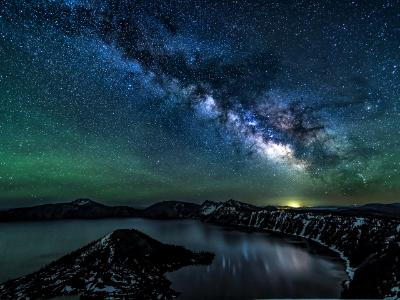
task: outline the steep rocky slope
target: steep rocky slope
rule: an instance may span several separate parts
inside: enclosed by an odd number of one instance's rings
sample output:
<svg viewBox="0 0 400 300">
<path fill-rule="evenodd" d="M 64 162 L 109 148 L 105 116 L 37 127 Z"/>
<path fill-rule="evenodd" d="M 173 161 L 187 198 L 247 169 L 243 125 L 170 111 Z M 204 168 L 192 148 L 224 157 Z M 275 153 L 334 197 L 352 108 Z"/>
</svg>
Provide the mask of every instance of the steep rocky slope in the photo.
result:
<svg viewBox="0 0 400 300">
<path fill-rule="evenodd" d="M 102 299 L 106 297 L 130 299 L 170 299 L 179 294 L 170 288 L 170 283 L 163 274 L 187 265 L 200 264 L 208 264 L 212 262 L 214 255 L 210 253 L 195 253 L 182 247 L 163 244 L 136 230 L 123 230 L 117 230 L 101 239 L 93 242 L 76 251 L 57 260 L 37 272 L 6 282 L 0 286 L 0 299 L 46 299 L 64 295 L 78 295 L 86 299 Z"/>
<path fill-rule="evenodd" d="M 231 200 L 224 203 L 205 202 L 201 209 L 201 219 L 206 222 L 227 226 L 240 226 L 248 229 L 273 231 L 308 238 L 326 246 L 337 252 L 346 262 L 346 269 L 349 278 L 344 284 L 342 296 L 346 298 L 369 298 L 400 297 L 400 220 L 391 218 L 368 216 L 360 217 L 333 211 L 325 211 L 309 212 L 305 210 L 277 209 L 270 208 L 264 209 Z"/>
</svg>

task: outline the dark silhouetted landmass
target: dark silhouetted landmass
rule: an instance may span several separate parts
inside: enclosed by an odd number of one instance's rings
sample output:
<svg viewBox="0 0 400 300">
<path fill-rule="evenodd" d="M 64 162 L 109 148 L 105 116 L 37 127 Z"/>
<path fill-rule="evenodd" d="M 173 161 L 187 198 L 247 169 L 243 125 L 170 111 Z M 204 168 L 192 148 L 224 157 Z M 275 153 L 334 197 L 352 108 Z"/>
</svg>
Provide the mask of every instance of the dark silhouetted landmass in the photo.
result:
<svg viewBox="0 0 400 300">
<path fill-rule="evenodd" d="M 140 212 L 140 216 L 146 218 L 166 219 L 187 218 L 196 218 L 199 214 L 201 207 L 201 205 L 193 203 L 186 202 L 172 201 L 163 201 L 165 202 L 160 202 L 152 205 L 145 209 Z"/>
<path fill-rule="evenodd" d="M 45 204 L 37 206 L 11 209 L 9 210 L 0 212 L 0 221 L 39 221 L 48 220 L 71 219 L 89 219 L 112 218 L 133 217 L 138 216 L 139 210 L 128 206 L 109 206 L 98 203 L 88 199 L 80 199 L 66 203 Z"/>
<path fill-rule="evenodd" d="M 369 204 L 358 206 L 319 207 L 317 208 L 311 207 L 295 208 L 275 206 L 267 206 L 261 207 L 233 200 L 232 199 L 225 202 L 215 202 L 207 200 L 202 204 L 178 201 L 166 201 L 156 203 L 144 209 L 139 209 L 128 206 L 109 206 L 87 199 L 79 199 L 71 202 L 47 204 L 29 207 L 18 208 L 0 211 L 0 222 L 21 221 L 37 221 L 50 220 L 73 219 L 87 219 L 120 218 L 139 217 L 143 218 L 164 219 L 201 218 L 201 211 L 205 209 L 213 209 L 214 207 L 221 206 L 219 209 L 232 209 L 233 214 L 224 217 L 233 219 L 235 211 L 275 211 L 282 209 L 299 213 L 309 213 L 325 215 L 333 214 L 337 215 L 365 217 L 400 218 L 400 203 L 384 204 Z"/>
<path fill-rule="evenodd" d="M 73 219 L 91 219 L 114 218 L 140 217 L 145 218 L 165 219 L 188 218 L 194 218 L 199 215 L 200 205 L 186 202 L 172 201 L 159 202 L 144 209 L 138 209 L 127 206 L 109 206 L 87 199 L 79 199 L 74 201 L 65 203 L 46 204 L 37 206 L 11 209 L 4 211 L 0 211 L 0 222 L 21 221 L 39 221 L 50 220 Z"/>
<path fill-rule="evenodd" d="M 266 231 L 298 236 L 312 240 L 333 250 L 345 261 L 348 279 L 344 284 L 343 297 L 354 298 L 376 298 L 400 296 L 400 217 L 399 210 L 400 204 L 369 204 L 360 206 L 338 207 L 295 208 L 270 206 L 261 207 L 233 200 L 222 202 L 205 201 L 202 205 L 192 203 L 172 201 L 160 202 L 142 210 L 123 206 L 113 207 L 104 205 L 88 200 L 78 200 L 70 203 L 52 204 L 28 208 L 22 208 L 5 211 L 0 214 L 0 221 L 42 220 L 78 218 L 135 217 L 162 219 L 191 218 L 218 225 L 241 228 L 251 231 Z"/>
<path fill-rule="evenodd" d="M 372 203 L 370 204 L 362 205 L 362 206 L 346 208 L 347 207 L 340 208 L 339 211 L 346 214 L 355 214 L 369 216 L 375 216 L 380 217 L 378 216 L 400 218 L 400 203 L 384 204 L 376 203 Z"/>
<path fill-rule="evenodd" d="M 164 273 L 173 271 L 187 265 L 202 264 L 210 264 L 214 258 L 213 254 L 205 252 L 193 252 L 182 247 L 163 244 L 138 231 L 131 229 L 117 230 L 101 239 L 95 241 L 70 254 L 63 257 L 34 273 L 6 282 L 0 286 L 0 299 L 46 299 L 64 295 L 79 295 L 85 299 L 103 299 L 108 296 L 117 299 L 172 299 L 179 294 L 170 288 L 170 282 L 164 277 Z"/>
</svg>

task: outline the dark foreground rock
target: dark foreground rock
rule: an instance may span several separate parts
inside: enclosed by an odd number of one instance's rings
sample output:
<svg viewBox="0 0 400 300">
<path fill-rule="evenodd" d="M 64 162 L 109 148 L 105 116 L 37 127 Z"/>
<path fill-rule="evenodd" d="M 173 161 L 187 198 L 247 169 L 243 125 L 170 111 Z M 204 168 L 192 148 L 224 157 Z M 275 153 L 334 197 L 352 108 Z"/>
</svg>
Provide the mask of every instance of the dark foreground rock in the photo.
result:
<svg viewBox="0 0 400 300">
<path fill-rule="evenodd" d="M 80 295 L 82 299 L 101 299 L 105 297 L 132 299 L 170 299 L 176 297 L 179 293 L 170 288 L 170 282 L 164 277 L 164 273 L 173 271 L 187 265 L 200 264 L 210 264 L 214 258 L 213 254 L 204 252 L 196 253 L 182 247 L 163 244 L 138 231 L 131 229 L 117 230 L 101 239 L 95 241 L 72 253 L 63 257 L 34 273 L 3 283 L 0 287 L 0 299 L 44 299 L 65 295 Z"/>
</svg>

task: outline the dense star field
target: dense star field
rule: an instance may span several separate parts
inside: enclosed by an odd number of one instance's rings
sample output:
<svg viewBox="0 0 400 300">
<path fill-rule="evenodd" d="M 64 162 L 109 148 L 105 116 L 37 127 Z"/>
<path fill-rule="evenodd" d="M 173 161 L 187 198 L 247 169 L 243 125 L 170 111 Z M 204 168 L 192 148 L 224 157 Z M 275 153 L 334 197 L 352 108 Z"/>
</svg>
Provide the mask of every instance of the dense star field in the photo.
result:
<svg viewBox="0 0 400 300">
<path fill-rule="evenodd" d="M 19 1 L 6 0 L 0 7 L 0 206 L 15 206 L 88 197 L 111 204 L 127 203 L 141 205 L 160 200 L 177 199 L 192 201 L 234 199 L 261 204 L 284 204 L 294 199 L 306 205 L 341 204 L 396 201 L 400 190 L 400 4 L 396 1 L 230 1 L 34 0 Z"/>
</svg>

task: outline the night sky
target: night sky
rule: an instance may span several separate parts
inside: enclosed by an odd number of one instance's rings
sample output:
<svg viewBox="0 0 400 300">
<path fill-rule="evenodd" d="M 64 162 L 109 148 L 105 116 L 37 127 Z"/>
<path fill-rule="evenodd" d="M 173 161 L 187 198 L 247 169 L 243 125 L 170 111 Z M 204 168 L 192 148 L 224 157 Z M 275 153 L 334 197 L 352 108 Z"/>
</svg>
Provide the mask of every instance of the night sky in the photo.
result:
<svg viewBox="0 0 400 300">
<path fill-rule="evenodd" d="M 399 201 L 400 184 L 400 5 L 398 1 L 232 1 L 36 0 L 22 1 L 4 0 L 0 9 L 0 206 L 17 206 L 87 197 L 110 204 L 130 204 L 139 206 L 162 200 L 179 200 L 194 201 L 235 199 L 256 204 L 284 204 L 295 199 L 306 205 L 344 204 Z"/>
</svg>

